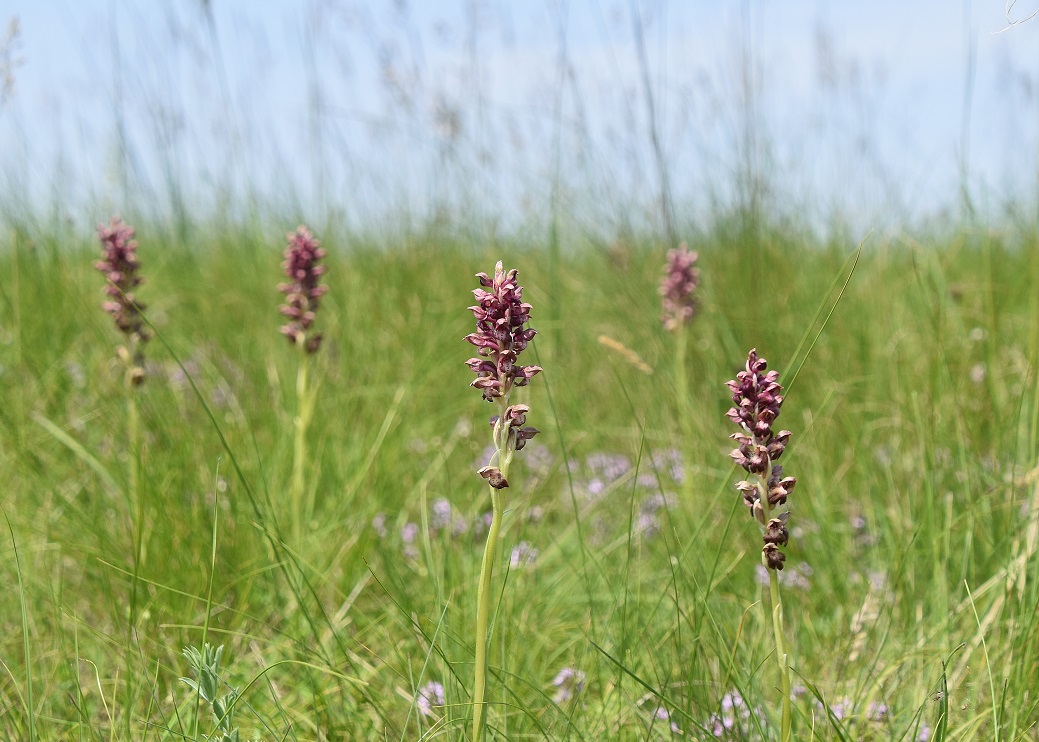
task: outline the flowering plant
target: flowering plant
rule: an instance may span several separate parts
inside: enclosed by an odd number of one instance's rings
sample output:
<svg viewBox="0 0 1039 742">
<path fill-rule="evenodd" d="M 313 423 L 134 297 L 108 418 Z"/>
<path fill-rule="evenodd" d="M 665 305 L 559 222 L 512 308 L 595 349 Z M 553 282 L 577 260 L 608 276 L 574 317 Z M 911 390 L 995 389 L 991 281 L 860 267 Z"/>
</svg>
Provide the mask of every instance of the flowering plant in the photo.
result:
<svg viewBox="0 0 1039 742">
<path fill-rule="evenodd" d="M 486 689 L 488 633 L 493 567 L 504 509 L 501 491 L 509 486 L 508 474 L 513 455 L 538 433 L 537 429 L 526 425 L 527 404 L 511 404 L 512 391 L 517 387 L 526 386 L 542 369 L 537 365 L 523 366 L 518 362 L 519 356 L 536 334 L 535 330 L 526 326 L 532 306 L 522 301 L 523 288 L 518 284 L 518 271 L 513 269 L 506 272 L 499 260 L 492 278 L 485 273 L 476 274 L 481 286 L 473 291 L 477 304 L 469 308 L 476 320 L 476 331 L 464 339 L 477 348 L 477 356 L 465 362 L 477 376 L 470 386 L 480 390 L 484 399 L 496 405 L 499 412 L 491 418 L 494 451 L 489 462 L 477 472 L 488 482 L 492 504 L 492 517 L 482 563 L 478 595 L 475 643 L 474 719 L 473 742 L 481 742 L 486 725 L 484 702 Z"/>
<path fill-rule="evenodd" d="M 783 690 L 781 739 L 785 742 L 790 739 L 790 672 L 783 637 L 782 609 L 777 572 L 783 569 L 786 557 L 780 548 L 787 545 L 789 537 L 787 526 L 790 512 L 777 513 L 778 508 L 785 505 L 796 484 L 796 478 L 784 476 L 783 467 L 773 463 L 783 455 L 792 433 L 787 430 L 774 431 L 773 426 L 784 401 L 777 370 L 766 371 L 768 362 L 751 349 L 744 369 L 735 379 L 727 382 L 734 405 L 725 415 L 742 430 L 730 436 L 739 446 L 729 454 L 736 463 L 747 472 L 748 478 L 737 483 L 736 487 L 760 527 L 764 544 L 761 559 L 767 570 L 773 610 L 773 626 Z"/>
</svg>

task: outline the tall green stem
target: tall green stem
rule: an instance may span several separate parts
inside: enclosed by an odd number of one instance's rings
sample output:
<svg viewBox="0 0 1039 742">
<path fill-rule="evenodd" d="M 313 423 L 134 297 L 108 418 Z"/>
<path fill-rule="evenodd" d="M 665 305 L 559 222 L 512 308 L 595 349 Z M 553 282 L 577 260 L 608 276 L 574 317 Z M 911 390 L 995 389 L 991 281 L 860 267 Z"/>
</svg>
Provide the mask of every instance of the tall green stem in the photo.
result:
<svg viewBox="0 0 1039 742">
<path fill-rule="evenodd" d="M 475 674 L 473 700 L 473 742 L 482 742 L 486 727 L 486 711 L 485 707 L 491 600 L 491 584 L 497 552 L 498 541 L 504 513 L 502 492 L 491 485 L 492 518 L 485 546 L 478 589 L 475 641 Z M 496 449 L 490 463 L 497 466 L 506 480 L 513 452 L 508 447 L 508 425 L 504 421 L 504 411 L 508 405 L 507 400 L 499 400 L 500 414 L 495 424 L 493 437 Z"/>
<path fill-rule="evenodd" d="M 473 737 L 474 742 L 482 740 L 486 724 L 485 707 L 489 624 L 491 597 L 491 583 L 497 550 L 497 545 L 503 514 L 502 499 L 498 490 L 490 486 L 492 505 L 492 519 L 484 552 L 479 583 L 475 645 L 475 676 L 473 702 L 474 706 Z"/>
<path fill-rule="evenodd" d="M 776 650 L 776 655 L 779 667 L 782 694 L 781 705 L 781 742 L 789 742 L 791 735 L 791 718 L 790 695 L 791 687 L 789 663 L 784 641 L 783 612 L 779 587 L 778 570 L 770 569 L 764 552 L 762 552 L 762 563 L 765 567 L 769 577 L 769 586 L 772 609 L 772 620 Z M 770 502 L 768 496 L 768 476 L 757 475 L 760 499 L 765 511 L 764 518 L 766 522 L 773 517 L 775 508 Z M 772 463 L 768 458 L 766 471 L 771 473 Z"/>
<path fill-rule="evenodd" d="M 685 443 L 682 447 L 681 453 L 684 472 L 683 489 L 688 500 L 692 496 L 693 484 L 690 462 L 686 447 L 690 444 L 693 439 L 691 427 L 691 405 L 689 397 L 686 362 L 688 338 L 687 326 L 681 325 L 675 331 L 674 361 L 677 405 L 681 438 Z"/>
<path fill-rule="evenodd" d="M 297 549 L 301 542 L 305 524 L 312 516 L 312 503 L 305 501 L 305 489 L 306 435 L 312 412 L 312 404 L 308 387 L 309 355 L 300 347 L 296 384 L 297 412 L 294 421 L 295 434 L 294 445 L 293 470 L 290 493 L 290 499 L 294 532 L 294 545 Z"/>
<path fill-rule="evenodd" d="M 765 565 L 769 575 L 769 583 L 772 606 L 772 620 L 776 646 L 776 654 L 779 665 L 782 692 L 781 713 L 781 742 L 789 742 L 791 735 L 791 718 L 790 695 L 791 691 L 790 672 L 787 655 L 783 638 L 783 609 L 779 589 L 778 572 L 769 568 Z M 761 560 L 765 563 L 764 554 Z"/>
<path fill-rule="evenodd" d="M 141 455 L 141 440 L 139 414 L 138 389 L 133 382 L 131 372 L 127 373 L 127 429 L 129 444 L 127 499 L 132 521 L 133 545 L 133 571 L 127 630 L 125 666 L 127 689 L 127 712 L 126 716 L 127 732 L 130 731 L 131 708 L 134 694 L 132 665 L 131 660 L 133 656 L 131 649 L 136 628 L 139 579 L 143 550 L 143 535 L 144 505 L 140 483 Z"/>
</svg>

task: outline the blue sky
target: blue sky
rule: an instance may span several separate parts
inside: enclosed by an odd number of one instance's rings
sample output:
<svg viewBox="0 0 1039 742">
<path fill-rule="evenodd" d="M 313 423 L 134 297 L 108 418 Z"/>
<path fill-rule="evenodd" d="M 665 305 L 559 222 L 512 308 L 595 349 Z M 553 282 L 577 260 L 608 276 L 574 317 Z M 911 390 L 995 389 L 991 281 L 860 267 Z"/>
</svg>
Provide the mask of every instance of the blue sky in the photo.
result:
<svg viewBox="0 0 1039 742">
<path fill-rule="evenodd" d="M 0 25 L 17 16 L 21 30 L 14 89 L 0 110 L 0 172 L 6 199 L 100 218 L 111 209 L 214 211 L 259 204 L 315 221 L 333 214 L 360 226 L 411 216 L 472 213 L 507 224 L 543 222 L 556 207 L 580 225 L 606 234 L 657 220 L 660 188 L 634 28 L 641 27 L 656 123 L 676 210 L 682 222 L 695 221 L 737 200 L 741 175 L 749 161 L 772 205 L 824 222 L 837 217 L 859 228 L 898 228 L 901 222 L 959 209 L 964 182 L 972 204 L 990 219 L 1001 219 L 1008 202 L 1035 204 L 1039 169 L 1039 20 L 1008 29 L 1004 2 L 788 0 L 594 2 L 590 0 L 405 2 L 211 0 L 211 26 L 202 0 L 2 0 Z M 1016 19 L 1039 9 L 1039 0 L 1014 6 Z"/>
</svg>

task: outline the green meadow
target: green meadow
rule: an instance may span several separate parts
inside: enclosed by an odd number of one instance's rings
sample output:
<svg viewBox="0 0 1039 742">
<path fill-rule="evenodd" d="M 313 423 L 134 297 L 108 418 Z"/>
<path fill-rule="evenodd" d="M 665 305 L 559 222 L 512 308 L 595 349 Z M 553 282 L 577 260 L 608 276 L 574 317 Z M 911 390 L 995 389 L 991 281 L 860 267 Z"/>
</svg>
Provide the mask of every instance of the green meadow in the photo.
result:
<svg viewBox="0 0 1039 742">
<path fill-rule="evenodd" d="M 492 407 L 469 387 L 474 273 L 516 267 L 537 335 L 523 355 L 545 370 L 515 395 L 541 433 L 514 458 L 495 568 L 487 694 L 488 740 L 779 739 L 779 686 L 767 578 L 762 586 L 760 532 L 737 491 L 727 386 L 755 347 L 787 388 L 779 426 L 794 433 L 781 463 L 797 479 L 781 586 L 791 667 L 793 738 L 799 740 L 1039 740 L 1039 252 L 1033 237 L 966 227 L 933 239 L 873 236 L 826 242 L 777 228 L 686 235 L 700 256 L 699 312 L 682 339 L 662 328 L 659 286 L 667 247 L 650 239 L 552 249 L 549 241 L 484 241 L 435 231 L 379 242 L 311 224 L 326 250 L 328 288 L 315 324 L 326 336 L 309 369 L 315 403 L 303 460 L 306 518 L 291 505 L 298 354 L 278 331 L 282 251 L 293 222 L 262 226 L 136 224 L 143 283 L 136 291 L 156 336 L 144 347 L 146 382 L 136 390 L 140 445 L 132 446 L 119 333 L 104 311 L 94 225 L 58 223 L 9 231 L 0 250 L 0 551 L 0 740 L 232 740 L 232 730 L 183 678 L 196 678 L 184 649 L 224 646 L 215 689 L 232 697 L 233 732 L 242 740 L 467 739 L 472 734 L 475 602 L 490 501 L 478 469 L 487 463 Z"/>
</svg>

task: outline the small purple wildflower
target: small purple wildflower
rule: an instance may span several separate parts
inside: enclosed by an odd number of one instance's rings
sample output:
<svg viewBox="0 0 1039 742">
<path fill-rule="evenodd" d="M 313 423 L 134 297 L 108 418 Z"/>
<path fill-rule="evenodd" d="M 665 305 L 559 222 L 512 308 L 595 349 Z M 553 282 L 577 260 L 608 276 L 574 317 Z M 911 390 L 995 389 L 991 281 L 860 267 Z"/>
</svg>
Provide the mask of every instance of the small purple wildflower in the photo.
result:
<svg viewBox="0 0 1039 742">
<path fill-rule="evenodd" d="M 676 722 L 674 722 L 671 718 L 670 712 L 663 706 L 658 706 L 654 712 L 653 717 L 658 720 L 670 722 L 670 731 L 675 734 L 680 734 L 682 733 L 681 729 Z"/>
<path fill-rule="evenodd" d="M 868 707 L 868 714 L 871 721 L 882 721 L 886 719 L 888 715 L 888 707 L 884 702 L 871 701 Z"/>
<path fill-rule="evenodd" d="M 538 477 L 543 477 L 547 475 L 555 464 L 555 457 L 547 447 L 536 443 L 534 443 L 527 447 L 528 454 L 525 454 L 524 462 L 527 469 Z"/>
<path fill-rule="evenodd" d="M 279 310 L 290 321 L 280 329 L 292 344 L 304 349 L 306 353 L 314 353 L 319 349 L 323 337 L 321 333 L 310 332 L 322 296 L 327 292 L 327 286 L 319 284 L 319 277 L 325 273 L 325 267 L 317 264 L 327 253 L 319 247 L 319 243 L 305 226 L 300 226 L 295 232 L 288 235 L 289 244 L 284 254 L 283 270 L 290 282 L 278 284 L 278 290 L 285 294 L 285 302 Z"/>
<path fill-rule="evenodd" d="M 711 730 L 714 736 L 718 738 L 743 739 L 753 738 L 752 717 L 759 717 L 761 713 L 761 708 L 750 709 L 738 691 L 733 690 L 723 696 L 720 703 L 720 712 L 712 715 L 709 719 L 707 725 Z"/>
<path fill-rule="evenodd" d="M 107 226 L 99 225 L 97 229 L 102 248 L 102 259 L 95 263 L 95 268 L 105 276 L 108 282 L 104 289 L 107 299 L 101 306 L 113 319 L 118 329 L 126 336 L 131 348 L 119 348 L 119 355 L 127 364 L 129 371 L 128 380 L 133 386 L 141 385 L 145 377 L 141 348 L 149 338 L 142 315 L 145 305 L 137 300 L 134 291 L 144 280 L 138 275 L 139 263 L 137 252 L 138 243 L 134 238 L 134 229 L 122 222 L 118 216 L 113 216 Z"/>
<path fill-rule="evenodd" d="M 585 462 L 589 471 L 601 476 L 609 482 L 616 481 L 625 475 L 632 467 L 630 459 L 621 454 L 614 454 L 602 452 L 588 454 Z"/>
<path fill-rule="evenodd" d="M 484 537 L 487 533 L 491 525 L 493 518 L 493 511 L 488 511 L 475 518 L 472 527 L 473 534 L 477 539 Z"/>
<path fill-rule="evenodd" d="M 766 372 L 767 362 L 752 349 L 749 353 L 745 368 L 735 379 L 727 382 L 734 405 L 725 415 L 743 430 L 730 436 L 739 446 L 729 454 L 749 475 L 749 479 L 736 484 L 752 514 L 762 528 L 764 545 L 763 562 L 770 570 L 782 570 L 786 558 L 779 547 L 786 545 L 788 538 L 787 526 L 788 512 L 773 516 L 774 510 L 785 503 L 796 485 L 796 478 L 783 476 L 783 466 L 772 463 L 781 457 L 792 434 L 785 430 L 774 432 L 772 426 L 779 414 L 784 399 L 776 370 Z"/>
<path fill-rule="evenodd" d="M 698 253 L 690 250 L 684 242 L 679 247 L 668 252 L 664 278 L 659 289 L 662 299 L 663 312 L 662 321 L 666 331 L 674 331 L 687 324 L 694 318 L 697 310 L 696 290 L 700 282 L 700 272 L 696 265 Z"/>
<path fill-rule="evenodd" d="M 406 544 L 412 544 L 414 542 L 419 530 L 418 524 L 411 522 L 407 522 L 401 529 L 401 535 L 402 541 Z"/>
<path fill-rule="evenodd" d="M 659 513 L 673 508 L 677 503 L 675 496 L 670 494 L 658 493 L 646 498 L 641 502 L 635 528 L 638 533 L 646 538 L 652 538 L 661 530 Z"/>
<path fill-rule="evenodd" d="M 446 699 L 444 687 L 440 682 L 432 681 L 419 688 L 416 697 L 416 707 L 420 714 L 425 717 L 431 717 L 434 713 L 433 706 L 442 707 L 445 705 Z"/>
<path fill-rule="evenodd" d="M 419 527 L 417 523 L 409 522 L 402 527 L 400 532 L 402 540 L 404 544 L 404 554 L 408 559 L 418 559 L 418 550 L 415 544 L 415 539 L 419 532 Z"/>
<path fill-rule="evenodd" d="M 532 566 L 535 562 L 539 554 L 538 550 L 525 541 L 522 541 L 514 547 L 510 555 L 510 567 L 514 569 Z"/>
<path fill-rule="evenodd" d="M 453 516 L 453 509 L 451 503 L 445 498 L 437 498 L 431 505 L 431 509 L 430 528 L 435 531 L 442 530 L 452 524 Z"/>
<path fill-rule="evenodd" d="M 379 538 L 380 540 L 385 539 L 388 534 L 388 531 L 386 527 L 387 515 L 380 512 L 374 516 L 371 523 L 373 529 Z"/>
<path fill-rule="evenodd" d="M 557 704 L 562 704 L 569 701 L 578 695 L 583 691 L 586 679 L 586 675 L 583 671 L 570 667 L 564 667 L 557 674 L 551 684 L 557 688 L 553 701 Z"/>
</svg>

